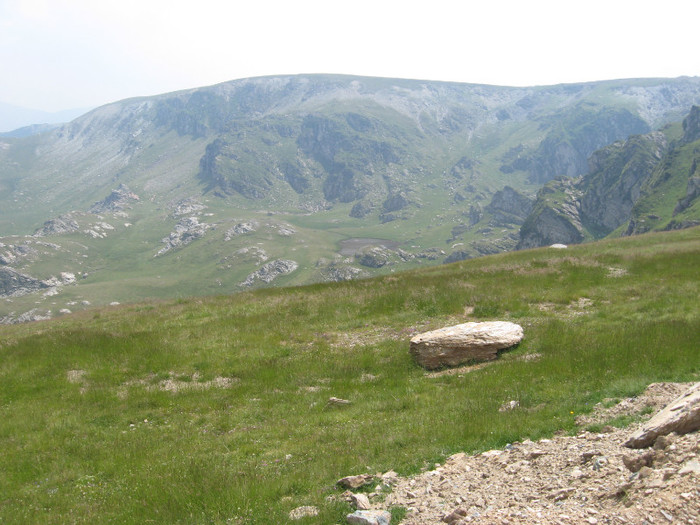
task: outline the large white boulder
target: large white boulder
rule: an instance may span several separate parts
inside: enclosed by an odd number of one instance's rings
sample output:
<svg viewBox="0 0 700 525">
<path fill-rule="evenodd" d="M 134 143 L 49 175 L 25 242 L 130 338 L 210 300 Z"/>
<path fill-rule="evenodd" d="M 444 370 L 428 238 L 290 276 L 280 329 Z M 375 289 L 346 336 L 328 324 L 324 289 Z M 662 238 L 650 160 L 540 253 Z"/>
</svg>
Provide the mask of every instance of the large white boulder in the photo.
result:
<svg viewBox="0 0 700 525">
<path fill-rule="evenodd" d="M 471 322 L 444 328 L 420 334 L 412 338 L 410 342 L 410 351 L 419 364 L 428 369 L 435 369 L 447 366 L 455 366 L 472 361 L 489 361 L 497 358 L 498 351 L 518 344 L 523 339 L 523 330 L 521 326 L 515 323 L 500 321 L 491 322 Z"/>
</svg>

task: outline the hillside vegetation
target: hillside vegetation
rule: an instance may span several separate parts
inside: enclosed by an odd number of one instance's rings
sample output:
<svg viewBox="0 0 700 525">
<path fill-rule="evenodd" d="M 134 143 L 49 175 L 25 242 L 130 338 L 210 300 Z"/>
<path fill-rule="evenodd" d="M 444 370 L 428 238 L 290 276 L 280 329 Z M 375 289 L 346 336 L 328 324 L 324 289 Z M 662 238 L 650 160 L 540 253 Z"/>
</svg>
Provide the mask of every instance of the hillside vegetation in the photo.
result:
<svg viewBox="0 0 700 525">
<path fill-rule="evenodd" d="M 308 284 L 384 274 L 513 250 L 521 240 L 520 230 L 532 209 L 537 192 L 554 177 L 586 175 L 591 154 L 615 142 L 680 122 L 700 99 L 700 78 L 637 79 L 522 88 L 426 81 L 329 75 L 301 75 L 245 79 L 185 91 L 116 102 L 94 110 L 57 129 L 27 137 L 0 137 L 0 324 L 52 317 L 93 305 L 227 293 L 259 287 Z M 663 177 L 643 192 L 650 202 L 638 202 L 640 232 L 683 198 L 688 206 L 676 215 L 677 225 L 690 225 L 697 217 L 696 184 L 678 183 L 677 169 L 687 169 L 688 151 L 680 163 L 668 164 L 673 182 L 667 186 Z M 601 232 L 618 219 L 613 209 L 629 210 L 626 187 L 619 196 L 625 205 L 599 203 L 620 174 L 604 173 L 584 206 L 605 211 Z M 663 192 L 662 214 L 655 202 L 656 192 Z"/>
<path fill-rule="evenodd" d="M 576 431 L 575 417 L 603 399 L 635 395 L 653 381 L 700 381 L 699 227 L 581 245 L 562 250 L 548 248 L 497 255 L 371 279 L 92 309 L 49 321 L 0 327 L 0 523 L 285 523 L 291 510 L 301 505 L 319 506 L 320 514 L 299 523 L 340 523 L 349 509 L 334 482 L 345 475 L 395 470 L 401 474 L 414 473 L 453 453 L 501 447 L 511 441 Z M 511 320 L 525 327 L 524 342 L 487 366 L 450 373 L 427 374 L 409 357 L 408 340 L 415 333 L 469 320 Z M 519 408 L 499 412 L 501 406 L 515 399 Z M 329 403 L 330 396 L 349 400 L 345 405 Z"/>
</svg>

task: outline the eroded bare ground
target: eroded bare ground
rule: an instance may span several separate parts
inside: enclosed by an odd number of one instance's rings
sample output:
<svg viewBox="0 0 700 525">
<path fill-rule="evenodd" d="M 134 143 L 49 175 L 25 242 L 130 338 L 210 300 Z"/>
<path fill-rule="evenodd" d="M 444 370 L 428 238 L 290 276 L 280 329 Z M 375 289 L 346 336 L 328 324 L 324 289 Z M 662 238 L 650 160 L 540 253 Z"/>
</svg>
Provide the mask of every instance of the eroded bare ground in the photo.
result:
<svg viewBox="0 0 700 525">
<path fill-rule="evenodd" d="M 685 384 L 660 383 L 651 385 L 640 397 L 623 400 L 606 408 L 607 403 L 599 404 L 592 414 L 581 416 L 577 421 L 582 425 L 603 424 L 620 416 L 646 414 L 641 421 L 623 429 L 605 426 L 600 433 L 584 431 L 575 436 L 559 436 L 534 442 L 514 443 L 502 449 L 471 456 L 461 453 L 450 457 L 445 463 L 415 477 L 399 480 L 384 500 L 379 495 L 373 498 L 373 508 L 380 509 L 402 506 L 408 509 L 403 525 L 455 524 L 470 523 L 507 525 L 524 524 L 648 524 L 671 523 L 700 524 L 700 445 L 698 432 L 658 440 L 654 449 L 632 450 L 621 446 L 627 437 L 646 420 L 690 386 Z"/>
</svg>

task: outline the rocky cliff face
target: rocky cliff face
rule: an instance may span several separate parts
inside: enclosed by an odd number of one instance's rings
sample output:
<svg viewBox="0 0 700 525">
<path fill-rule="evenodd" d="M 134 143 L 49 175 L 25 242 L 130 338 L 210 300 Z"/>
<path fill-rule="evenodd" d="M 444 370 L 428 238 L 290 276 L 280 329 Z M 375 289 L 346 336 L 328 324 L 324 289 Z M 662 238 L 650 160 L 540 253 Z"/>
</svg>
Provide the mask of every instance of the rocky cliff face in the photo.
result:
<svg viewBox="0 0 700 525">
<path fill-rule="evenodd" d="M 577 179 L 560 178 L 549 182 L 538 193 L 532 212 L 522 226 L 520 230 L 520 240 L 516 249 L 524 249 L 555 244 L 574 244 L 582 242 L 586 237 L 586 232 L 581 220 L 580 202 L 582 193 L 578 186 Z"/>
<path fill-rule="evenodd" d="M 632 136 L 626 140 L 616 142 L 593 153 L 589 159 L 589 173 L 578 179 L 564 179 L 545 185 L 538 195 L 533 211 L 521 228 L 519 248 L 549 245 L 555 242 L 574 243 L 606 236 L 621 228 L 623 235 L 632 235 L 660 229 L 675 229 L 700 224 L 700 174 L 697 169 L 700 164 L 700 149 L 696 146 L 700 136 L 700 108 L 694 106 L 683 122 L 681 139 L 670 143 L 666 133 L 660 131 Z"/>
<path fill-rule="evenodd" d="M 531 212 L 533 205 L 532 199 L 518 192 L 509 186 L 505 186 L 503 189 L 496 192 L 486 209 L 493 215 L 496 227 L 511 224 L 521 224 Z"/>
<path fill-rule="evenodd" d="M 558 176 L 574 177 L 586 174 L 588 170 L 587 159 L 596 150 L 633 134 L 647 133 L 650 129 L 650 125 L 640 117 L 625 109 L 591 109 L 580 106 L 573 111 L 567 112 L 565 117 L 555 123 L 540 145 L 532 160 L 530 170 L 530 181 L 543 183 Z"/>
<path fill-rule="evenodd" d="M 659 131 L 645 135 L 634 136 L 625 141 L 621 141 L 595 152 L 589 160 L 590 172 L 583 180 L 580 186 L 583 192 L 581 203 L 582 218 L 589 228 L 599 234 L 606 235 L 627 221 L 634 205 L 640 197 L 643 184 L 648 180 L 668 149 L 668 143 L 664 134 Z"/>
</svg>

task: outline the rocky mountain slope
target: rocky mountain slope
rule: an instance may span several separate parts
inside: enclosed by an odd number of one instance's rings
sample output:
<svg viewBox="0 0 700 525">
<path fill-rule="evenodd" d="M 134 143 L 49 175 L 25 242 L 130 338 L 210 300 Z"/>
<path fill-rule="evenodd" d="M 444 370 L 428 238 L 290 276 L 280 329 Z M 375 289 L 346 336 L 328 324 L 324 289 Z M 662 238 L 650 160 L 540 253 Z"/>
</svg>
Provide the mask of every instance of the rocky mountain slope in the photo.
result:
<svg viewBox="0 0 700 525">
<path fill-rule="evenodd" d="M 6 294 L 0 313 L 6 322 L 34 309 L 40 315 L 81 308 L 85 301 L 99 305 L 142 298 L 232 292 L 246 286 L 289 285 L 381 273 L 514 249 L 520 229 L 542 184 L 559 175 L 583 175 L 588 157 L 601 146 L 680 120 L 692 105 L 700 103 L 700 78 L 617 81 L 525 88 L 344 76 L 309 75 L 245 79 L 203 88 L 108 104 L 48 133 L 22 138 L 0 138 L 0 251 L 7 267 L 41 282 L 66 272 L 78 276 L 75 283 L 46 298 L 40 290 L 21 296 Z M 349 252 L 341 247 L 344 240 L 357 248 Z M 115 192 L 131 195 L 123 203 Z M 266 279 L 249 278 L 262 270 Z"/>
<path fill-rule="evenodd" d="M 598 406 L 593 414 L 579 417 L 582 424 L 598 427 L 599 431 L 581 431 L 578 435 L 509 444 L 504 450 L 491 450 L 472 457 L 459 452 L 444 463 L 411 479 L 384 478 L 392 486 L 385 500 L 374 492 L 372 506 L 380 509 L 398 505 L 409 510 L 403 525 L 484 523 L 501 525 L 581 523 L 594 525 L 601 523 L 693 523 L 700 519 L 698 484 L 700 443 L 697 431 L 684 435 L 671 434 L 659 440 L 652 449 L 633 451 L 622 445 L 639 423 L 630 428 L 617 428 L 604 423 L 619 417 L 642 417 L 641 413 L 659 410 L 688 388 L 690 384 L 653 383 L 640 397 L 625 399 L 610 407 Z"/>
<path fill-rule="evenodd" d="M 588 173 L 578 178 L 559 178 L 549 182 L 539 191 L 532 212 L 521 226 L 519 248 L 526 248 L 557 243 L 567 244 L 602 238 L 608 235 L 632 235 L 654 230 L 676 229 L 700 224 L 700 205 L 698 187 L 698 162 L 700 158 L 700 107 L 694 106 L 681 125 L 667 126 L 663 130 L 641 135 L 635 135 L 596 151 L 590 156 Z"/>
</svg>

